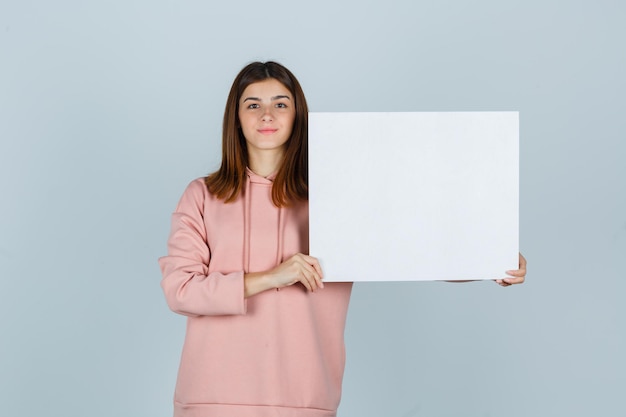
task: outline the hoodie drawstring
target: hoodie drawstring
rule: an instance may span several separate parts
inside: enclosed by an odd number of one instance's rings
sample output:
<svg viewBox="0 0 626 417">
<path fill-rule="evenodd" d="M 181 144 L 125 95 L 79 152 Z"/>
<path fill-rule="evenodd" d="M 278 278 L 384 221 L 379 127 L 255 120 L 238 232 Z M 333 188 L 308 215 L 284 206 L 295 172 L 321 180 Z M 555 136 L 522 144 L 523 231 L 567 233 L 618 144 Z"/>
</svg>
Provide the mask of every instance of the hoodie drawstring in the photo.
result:
<svg viewBox="0 0 626 417">
<path fill-rule="evenodd" d="M 249 273 L 250 271 L 250 216 L 251 194 L 250 185 L 251 181 L 249 175 L 246 175 L 246 184 L 244 190 L 244 233 L 243 240 L 244 238 L 243 258 L 244 272 Z"/>
<path fill-rule="evenodd" d="M 278 233 L 277 239 L 278 245 L 277 243 L 276 265 L 280 265 L 283 261 L 282 257 L 283 251 L 283 244 L 284 226 L 284 222 L 283 207 L 279 207 L 278 214 L 278 229 L 277 233 Z"/>
<path fill-rule="evenodd" d="M 244 272 L 246 273 L 250 272 L 250 234 L 251 212 L 251 182 L 250 173 L 248 173 L 244 190 L 244 217 L 243 221 L 244 225 L 243 232 L 244 236 L 243 249 L 243 258 Z M 276 266 L 283 262 L 284 233 L 285 223 L 284 208 L 279 206 L 278 211 L 277 246 L 276 257 Z"/>
</svg>

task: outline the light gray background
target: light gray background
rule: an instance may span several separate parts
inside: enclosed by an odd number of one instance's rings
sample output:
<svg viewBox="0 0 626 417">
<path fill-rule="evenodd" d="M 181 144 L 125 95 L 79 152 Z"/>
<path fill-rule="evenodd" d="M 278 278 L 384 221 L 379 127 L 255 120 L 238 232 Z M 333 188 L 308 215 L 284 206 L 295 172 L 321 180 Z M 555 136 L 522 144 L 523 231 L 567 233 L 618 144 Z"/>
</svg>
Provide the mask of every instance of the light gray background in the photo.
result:
<svg viewBox="0 0 626 417">
<path fill-rule="evenodd" d="M 348 358 L 340 416 L 626 416 L 623 393 L 626 386 L 625 335 L 626 173 L 625 63 L 626 7 L 621 1 L 398 1 L 222 2 L 133 0 L 108 2 L 3 0 L 0 9 L 0 408 L 6 416 L 169 416 L 185 321 L 168 310 L 161 293 L 156 258 L 164 253 L 170 213 L 188 181 L 217 168 L 221 118 L 228 89 L 237 71 L 251 60 L 275 59 L 287 65 L 300 78 L 313 111 L 378 111 L 519 110 L 521 127 L 521 247 L 530 264 L 526 285 L 503 289 L 490 282 L 468 284 L 420 283 L 362 284 L 355 286 L 347 330 Z M 376 166 L 363 167 L 363 180 L 378 174 Z"/>
</svg>

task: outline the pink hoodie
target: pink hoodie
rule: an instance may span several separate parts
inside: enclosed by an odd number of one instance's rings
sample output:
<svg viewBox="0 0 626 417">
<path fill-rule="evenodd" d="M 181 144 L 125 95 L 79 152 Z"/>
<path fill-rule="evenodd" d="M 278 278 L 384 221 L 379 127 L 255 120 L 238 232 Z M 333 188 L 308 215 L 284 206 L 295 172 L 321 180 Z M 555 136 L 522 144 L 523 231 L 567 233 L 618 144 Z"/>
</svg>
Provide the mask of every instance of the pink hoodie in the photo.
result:
<svg viewBox="0 0 626 417">
<path fill-rule="evenodd" d="M 248 169 L 248 181 L 244 194 L 234 202 L 226 204 L 209 193 L 202 179 L 194 180 L 186 189 L 173 215 L 167 256 L 158 259 L 163 275 L 162 286 L 168 304 L 173 311 L 188 316 L 187 329 L 174 400 L 174 415 L 196 417 L 333 417 L 339 404 L 345 360 L 344 329 L 352 283 L 327 283 L 324 288 L 309 294 L 300 283 L 278 290 L 270 290 L 244 299 L 243 272 L 268 271 L 297 252 L 308 253 L 308 203 L 304 202 L 280 210 L 271 201 L 272 180 L 258 176 Z"/>
</svg>

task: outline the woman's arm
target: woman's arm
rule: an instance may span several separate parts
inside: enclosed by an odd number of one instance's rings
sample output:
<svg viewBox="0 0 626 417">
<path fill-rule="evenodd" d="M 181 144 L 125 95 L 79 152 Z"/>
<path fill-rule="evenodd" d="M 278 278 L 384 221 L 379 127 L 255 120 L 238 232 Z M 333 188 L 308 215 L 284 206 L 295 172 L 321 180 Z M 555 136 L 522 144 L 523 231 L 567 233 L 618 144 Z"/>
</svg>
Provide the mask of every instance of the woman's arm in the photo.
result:
<svg viewBox="0 0 626 417">
<path fill-rule="evenodd" d="M 161 283 L 167 303 L 172 311 L 188 316 L 246 314 L 246 305 L 244 294 L 244 271 L 236 271 L 228 273 L 215 272 L 209 273 L 210 252 L 207 242 L 207 235 L 203 217 L 203 211 L 206 188 L 203 182 L 196 180 L 187 187 L 172 217 L 171 230 L 168 242 L 168 255 L 158 259 L 163 276 Z"/>
</svg>

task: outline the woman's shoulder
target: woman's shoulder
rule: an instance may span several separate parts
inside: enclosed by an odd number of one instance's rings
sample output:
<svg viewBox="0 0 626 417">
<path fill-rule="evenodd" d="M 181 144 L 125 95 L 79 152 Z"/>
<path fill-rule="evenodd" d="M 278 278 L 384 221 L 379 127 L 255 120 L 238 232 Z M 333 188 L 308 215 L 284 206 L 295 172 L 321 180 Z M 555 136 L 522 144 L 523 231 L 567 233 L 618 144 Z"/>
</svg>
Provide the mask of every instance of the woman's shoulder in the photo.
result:
<svg viewBox="0 0 626 417">
<path fill-rule="evenodd" d="M 187 196 L 192 197 L 199 198 L 205 198 L 209 193 L 205 181 L 207 177 L 199 177 L 189 182 L 185 189 L 183 193 L 183 197 Z"/>
<path fill-rule="evenodd" d="M 189 182 L 182 195 L 176 211 L 180 211 L 191 206 L 198 207 L 203 207 L 206 202 L 214 199 L 214 196 L 209 192 L 205 182 L 206 177 L 200 177 Z"/>
<path fill-rule="evenodd" d="M 201 193 L 208 192 L 208 190 L 206 184 L 206 177 L 198 177 L 189 182 L 187 186 L 186 191 L 191 192 Z"/>
</svg>

